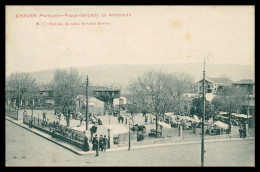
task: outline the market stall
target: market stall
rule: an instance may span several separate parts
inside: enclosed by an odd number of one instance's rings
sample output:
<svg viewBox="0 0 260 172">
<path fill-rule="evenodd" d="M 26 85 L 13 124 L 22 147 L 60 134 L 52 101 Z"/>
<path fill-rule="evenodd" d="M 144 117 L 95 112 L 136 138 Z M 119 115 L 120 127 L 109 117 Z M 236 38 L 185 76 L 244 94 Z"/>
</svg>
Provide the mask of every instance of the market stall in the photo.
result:
<svg viewBox="0 0 260 172">
<path fill-rule="evenodd" d="M 206 130 L 206 134 L 213 135 L 218 135 L 222 134 L 228 129 L 228 125 L 220 121 L 217 121 L 213 123 L 213 125 L 208 126 L 208 129 Z"/>
</svg>

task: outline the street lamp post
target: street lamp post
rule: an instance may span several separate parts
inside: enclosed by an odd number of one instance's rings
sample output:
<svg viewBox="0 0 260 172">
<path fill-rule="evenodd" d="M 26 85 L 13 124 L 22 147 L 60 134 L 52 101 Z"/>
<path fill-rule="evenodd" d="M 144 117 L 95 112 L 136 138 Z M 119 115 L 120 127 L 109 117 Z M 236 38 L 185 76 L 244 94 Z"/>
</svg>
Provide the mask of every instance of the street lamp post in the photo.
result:
<svg viewBox="0 0 260 172">
<path fill-rule="evenodd" d="M 110 125 L 110 117 L 109 110 L 108 112 L 109 122 L 109 127 Z M 110 104 L 108 100 L 108 109 L 109 109 Z"/>
<path fill-rule="evenodd" d="M 85 85 L 86 83 L 86 130 L 88 130 L 89 119 L 88 114 L 88 86 L 89 82 L 88 77 L 87 75 L 86 81 Z"/>
<path fill-rule="evenodd" d="M 80 106 L 81 108 L 80 103 L 80 95 L 78 101 L 79 99 L 79 111 L 81 114 Z"/>
<path fill-rule="evenodd" d="M 130 151 L 131 147 L 131 140 L 130 127 L 130 123 L 131 123 L 129 119 L 129 146 L 128 151 Z M 132 112 L 131 111 L 131 113 L 132 113 Z"/>
<path fill-rule="evenodd" d="M 121 115 L 120 110 L 121 112 L 121 98 L 119 98 L 119 117 Z"/>
<path fill-rule="evenodd" d="M 34 104 L 34 100 L 32 100 L 32 110 L 31 121 L 33 118 L 33 112 Z"/>
<path fill-rule="evenodd" d="M 17 106 L 18 104 L 17 109 L 17 121 L 18 119 L 18 115 L 20 104 L 20 83 L 18 79 L 18 99 Z"/>
<path fill-rule="evenodd" d="M 26 101 L 24 97 L 24 104 L 23 102 L 24 112 L 25 110 L 25 101 Z"/>
<path fill-rule="evenodd" d="M 203 168 L 204 164 L 204 152 L 205 154 L 204 147 L 204 131 L 205 115 L 205 57 L 204 59 L 204 63 L 203 78 L 203 108 L 202 123 L 202 133 L 201 148 L 201 165 Z"/>
</svg>

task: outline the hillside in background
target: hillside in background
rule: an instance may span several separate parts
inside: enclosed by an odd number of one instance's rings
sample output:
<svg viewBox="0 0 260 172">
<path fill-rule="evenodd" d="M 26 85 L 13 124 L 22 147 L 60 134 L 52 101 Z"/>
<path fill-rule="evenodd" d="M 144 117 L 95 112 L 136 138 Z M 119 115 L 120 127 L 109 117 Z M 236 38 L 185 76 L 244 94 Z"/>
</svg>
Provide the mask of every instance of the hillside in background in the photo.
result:
<svg viewBox="0 0 260 172">
<path fill-rule="evenodd" d="M 198 63 L 186 64 L 169 64 L 147 65 L 122 65 L 118 64 L 112 65 L 104 65 L 86 66 L 72 67 L 75 69 L 85 78 L 88 74 L 91 85 L 94 85 L 113 86 L 118 88 L 127 86 L 130 80 L 135 78 L 147 71 L 151 69 L 160 69 L 165 72 L 169 73 L 174 72 L 184 72 L 191 75 L 194 79 L 195 82 L 202 78 L 203 65 Z M 250 79 L 254 80 L 254 68 L 249 66 L 232 64 L 207 64 L 206 69 L 206 76 L 211 77 L 221 77 L 225 76 L 233 81 L 237 81 L 241 79 Z M 55 69 L 51 70 L 46 70 L 34 72 L 31 72 L 31 74 L 38 82 L 42 83 L 46 83 L 50 82 L 53 78 L 55 71 Z M 68 67 L 63 69 L 69 69 Z"/>
</svg>

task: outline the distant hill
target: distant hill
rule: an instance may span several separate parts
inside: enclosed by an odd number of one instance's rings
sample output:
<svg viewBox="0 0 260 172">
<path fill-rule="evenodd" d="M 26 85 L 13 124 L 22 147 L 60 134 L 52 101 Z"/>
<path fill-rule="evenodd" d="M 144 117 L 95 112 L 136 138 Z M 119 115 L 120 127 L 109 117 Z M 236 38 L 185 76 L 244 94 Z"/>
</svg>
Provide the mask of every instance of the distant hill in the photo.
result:
<svg viewBox="0 0 260 172">
<path fill-rule="evenodd" d="M 84 78 L 88 75 L 91 84 L 96 85 L 110 86 L 113 85 L 118 87 L 116 88 L 127 86 L 130 80 L 135 78 L 142 74 L 150 69 L 160 69 L 165 72 L 169 73 L 174 72 L 184 72 L 194 77 L 194 81 L 198 82 L 197 81 L 202 78 L 203 64 L 197 63 L 192 63 L 188 64 L 182 63 L 184 64 L 169 64 L 147 65 L 122 65 L 118 64 L 112 65 L 103 65 L 71 67 L 77 70 L 80 74 L 84 76 Z M 206 76 L 211 77 L 221 77 L 225 76 L 233 81 L 237 81 L 241 79 L 250 79 L 254 80 L 255 75 L 254 72 L 255 72 L 253 67 L 249 66 L 233 64 L 207 64 L 206 69 Z M 31 72 L 31 74 L 38 82 L 42 83 L 46 83 L 50 82 L 53 78 L 55 71 L 55 69 L 51 70 L 46 70 L 34 72 Z M 69 69 L 68 67 L 63 69 Z"/>
</svg>

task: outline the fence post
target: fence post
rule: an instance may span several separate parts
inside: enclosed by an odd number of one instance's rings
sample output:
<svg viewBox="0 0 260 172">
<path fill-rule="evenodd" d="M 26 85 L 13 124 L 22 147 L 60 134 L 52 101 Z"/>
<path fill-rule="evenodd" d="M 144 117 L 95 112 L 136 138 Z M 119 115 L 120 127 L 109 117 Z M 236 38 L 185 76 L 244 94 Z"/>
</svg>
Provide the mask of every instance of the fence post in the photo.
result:
<svg viewBox="0 0 260 172">
<path fill-rule="evenodd" d="M 16 120 L 18 120 L 18 115 L 19 109 L 17 109 L 17 115 Z"/>
</svg>

